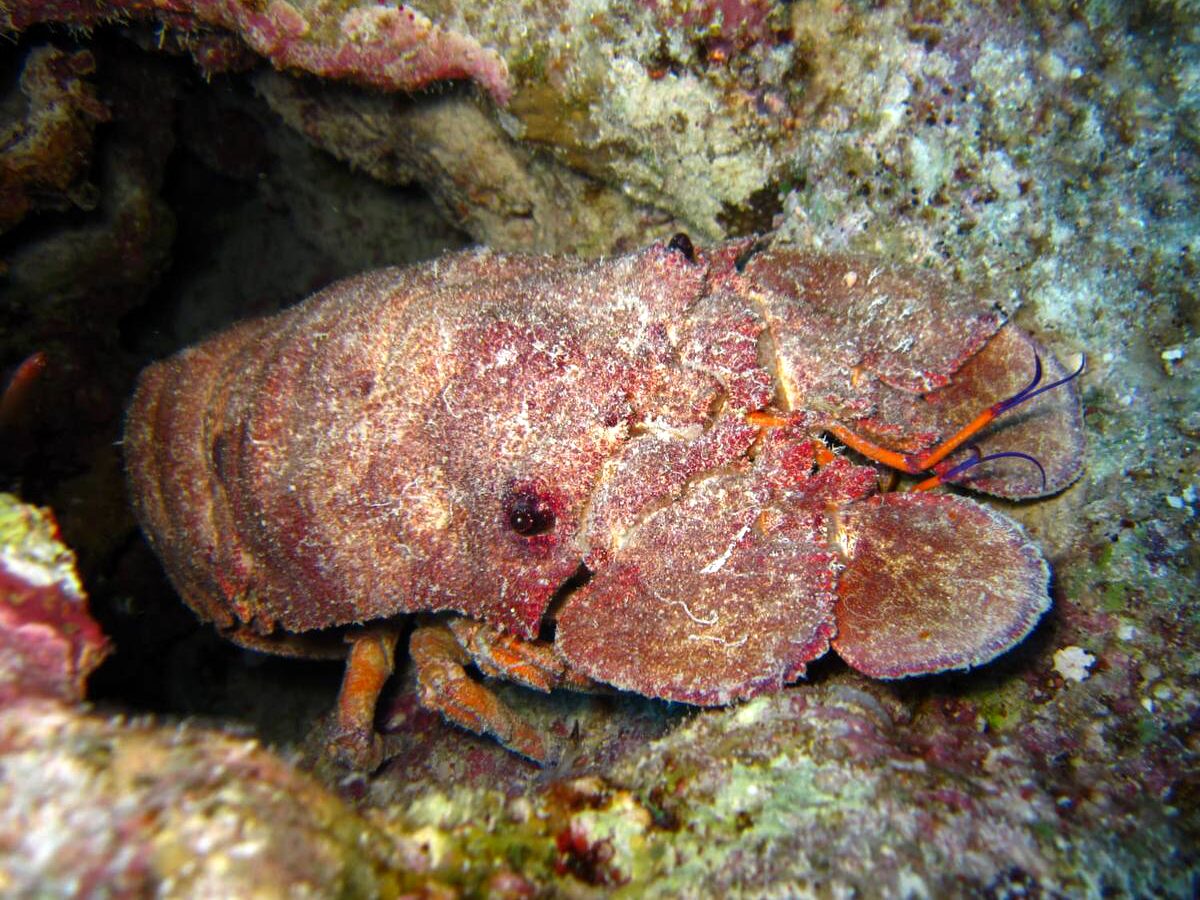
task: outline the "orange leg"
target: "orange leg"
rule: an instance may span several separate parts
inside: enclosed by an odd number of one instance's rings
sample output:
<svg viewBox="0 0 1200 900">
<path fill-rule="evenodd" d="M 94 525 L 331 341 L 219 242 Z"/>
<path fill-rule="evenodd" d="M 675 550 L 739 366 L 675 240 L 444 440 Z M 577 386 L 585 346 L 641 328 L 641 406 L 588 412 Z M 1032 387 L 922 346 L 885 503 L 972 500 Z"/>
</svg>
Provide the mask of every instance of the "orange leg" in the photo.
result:
<svg viewBox="0 0 1200 900">
<path fill-rule="evenodd" d="M 394 668 L 394 655 L 398 634 L 394 627 L 380 625 L 348 635 L 351 646 L 337 703 L 335 724 L 330 749 L 335 759 L 352 768 L 363 771 L 373 771 L 383 762 L 383 740 L 374 727 L 376 705 L 379 694 Z"/>
<path fill-rule="evenodd" d="M 544 765 L 549 759 L 547 747 L 538 732 L 514 713 L 487 688 L 470 677 L 464 669 L 471 659 L 450 628 L 440 622 L 415 628 L 410 640 L 410 654 L 415 664 L 421 704 L 427 708 L 437 710 L 450 721 L 478 734 L 491 733 L 504 746 Z"/>
<path fill-rule="evenodd" d="M 34 408 L 39 384 L 48 365 L 48 357 L 45 352 L 39 351 L 27 357 L 16 369 L 6 384 L 0 381 L 0 469 L 19 466 L 33 449 L 32 435 L 34 420 Z"/>
<path fill-rule="evenodd" d="M 473 619 L 455 618 L 446 623 L 457 640 L 483 674 L 492 677 L 506 679 L 543 692 L 548 692 L 559 686 L 584 692 L 599 689 L 595 682 L 570 668 L 558 656 L 549 643 L 525 640 L 506 633 L 497 628 Z"/>
<path fill-rule="evenodd" d="M 1084 371 L 1086 360 L 1082 360 L 1075 372 L 1047 385 L 1041 385 L 1042 367 L 1040 358 L 1035 353 L 1035 374 L 1030 384 L 1019 392 L 986 408 L 969 422 L 936 446 L 918 454 L 908 454 L 886 449 L 859 436 L 842 426 L 834 424 L 827 429 L 845 445 L 867 457 L 897 470 L 910 474 L 918 474 L 934 467 L 1002 414 L 1045 392 L 1053 389 L 1075 378 Z M 946 472 L 923 481 L 913 489 L 922 491 L 930 489 L 949 480 L 966 469 L 985 461 L 1005 457 L 1018 457 L 1029 461 L 1041 468 L 1041 464 L 1031 457 L 1017 452 L 1004 452 L 983 457 L 978 455 Z"/>
<path fill-rule="evenodd" d="M 993 421 L 998 414 L 997 408 L 1001 404 L 995 404 L 984 411 L 944 441 L 929 450 L 916 454 L 908 454 L 886 449 L 859 436 L 838 424 L 829 425 L 828 430 L 844 444 L 871 459 L 908 474 L 918 474 L 931 468 L 957 449 L 964 443 Z"/>
</svg>

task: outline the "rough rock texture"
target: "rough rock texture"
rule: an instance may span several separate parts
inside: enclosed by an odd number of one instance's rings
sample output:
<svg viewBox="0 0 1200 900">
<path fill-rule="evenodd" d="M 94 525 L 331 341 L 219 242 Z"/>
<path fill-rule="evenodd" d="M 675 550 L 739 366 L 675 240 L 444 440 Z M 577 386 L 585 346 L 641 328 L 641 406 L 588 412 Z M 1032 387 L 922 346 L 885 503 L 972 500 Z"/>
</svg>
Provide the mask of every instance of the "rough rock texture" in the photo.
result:
<svg viewBox="0 0 1200 900">
<path fill-rule="evenodd" d="M 282 890 L 316 896 L 395 896 L 421 882 L 406 875 L 402 855 L 393 843 L 322 786 L 252 740 L 186 726 L 172 727 L 85 714 L 54 703 L 27 701 L 0 711 L 0 876 L 6 893 L 17 895 L 125 895 L 228 896 L 273 895 Z"/>
<path fill-rule="evenodd" d="M 0 160 L 0 234 L 17 224 L 34 206 L 75 206 L 88 209 L 95 204 L 95 187 L 85 181 L 92 152 L 92 132 L 96 123 L 109 119 L 108 109 L 96 96 L 95 88 L 85 78 L 94 71 L 95 60 L 87 50 L 70 54 L 49 46 L 39 48 L 27 56 L 18 86 L 26 107 L 21 117 L 3 123 L 0 139 L 4 152 Z"/>
<path fill-rule="evenodd" d="M 213 26 L 233 32 L 251 48 L 282 68 L 294 68 L 333 78 L 349 78 L 374 87 L 390 90 L 412 90 L 438 80 L 471 77 L 485 87 L 499 104 L 507 101 L 510 92 L 505 64 L 495 52 L 482 47 L 468 36 L 439 26 L 412 6 L 365 3 L 324 4 L 308 0 L 272 0 L 266 4 L 231 0 L 67 0 L 13 0 L 0 11 L 0 30 L 20 31 L 43 22 L 65 22 L 78 25 L 94 25 L 110 21 L 159 17 L 165 26 L 192 32 Z"/>
<path fill-rule="evenodd" d="M 536 884 L 553 884 L 565 893 L 600 886 L 639 896 L 669 897 L 728 892 L 801 894 L 828 891 L 868 896 L 1047 893 L 1138 896 L 1149 892 L 1186 897 L 1191 883 L 1185 867 L 1191 855 L 1178 819 L 1185 812 L 1146 795 L 1128 797 L 1122 819 L 1098 797 L 1064 793 L 1047 776 L 1038 752 L 1023 740 L 999 736 L 985 725 L 977 697 L 997 689 L 994 680 L 980 693 L 963 680 L 959 690 L 914 707 L 910 698 L 871 684 L 840 678 L 676 724 L 667 738 L 630 746 L 598 776 L 587 768 L 566 771 L 548 786 L 516 796 L 498 790 L 502 770 L 475 748 L 455 745 L 453 759 L 470 759 L 474 768 L 443 781 L 426 762 L 418 788 L 399 767 L 387 770 L 370 789 L 392 829 L 445 836 L 432 855 L 435 873 L 456 870 L 452 882 L 472 891 L 511 865 Z M 1137 834 L 1123 832 L 1137 821 Z"/>
<path fill-rule="evenodd" d="M 82 709 L 85 680 L 112 648 L 88 611 L 71 551 L 61 544 L 52 515 L 0 493 L 0 884 L 10 896 L 173 893 L 190 896 L 239 896 L 287 889 L 320 895 L 394 896 L 404 889 L 436 887 L 409 870 L 406 845 L 384 835 L 322 786 L 252 740 L 201 728 L 90 714 Z"/>
<path fill-rule="evenodd" d="M 103 0 L 40 3 L 12 0 L 0 25 L 18 31 L 37 21 L 94 24 L 105 20 L 158 18 L 167 36 L 225 29 L 278 66 L 383 87 L 413 88 L 455 76 L 473 78 L 501 108 L 499 120 L 513 137 L 545 149 L 562 163 L 667 214 L 708 239 L 784 223 L 808 244 L 886 248 L 898 257 L 980 260 L 988 274 L 1007 274 L 1038 256 L 1041 248 L 1073 241 L 1074 223 L 1065 210 L 1103 210 L 1078 190 L 1142 152 L 1137 135 L 1169 134 L 1170 97 L 1189 98 L 1191 56 L 1186 39 L 1171 41 L 1171 26 L 1190 22 L 1187 4 L 1153 3 L 1135 9 L 1099 4 L 1074 20 L 1059 5 L 947 4 L 743 3 L 612 2 L 461 4 L 445 1 L 420 7 L 317 3 Z M 1180 108 L 1180 140 L 1194 153 L 1195 116 L 1186 101 Z M 351 156 L 350 145 L 309 120 L 304 132 L 325 131 L 327 145 Z M 429 53 L 406 56 L 406 40 L 425 33 Z M 1124 149 L 1101 152 L 1107 133 L 1115 134 Z M 1155 183 L 1150 170 L 1131 174 L 1148 187 Z M 987 248 L 1006 246 L 1004 265 Z M 1030 177 L 1045 167 L 1057 177 Z M 1168 202 L 1172 186 L 1155 189 Z"/>
<path fill-rule="evenodd" d="M 620 190 L 556 162 L 512 138 L 478 102 L 461 91 L 408 99 L 379 95 L 260 70 L 254 78 L 255 87 L 282 119 L 315 144 L 386 184 L 420 184 L 432 194 L 445 218 L 484 244 L 500 250 L 550 251 L 594 256 L 616 249 L 633 249 L 649 237 L 667 234 L 681 226 L 667 214 L 636 204 Z"/>
<path fill-rule="evenodd" d="M 83 698 L 86 679 L 110 650 L 109 644 L 88 612 L 86 596 L 79 582 L 73 553 L 62 544 L 51 512 L 19 503 L 12 495 L 0 494 L 0 706 L 10 705 L 25 697 L 43 697 L 78 703 Z"/>
</svg>

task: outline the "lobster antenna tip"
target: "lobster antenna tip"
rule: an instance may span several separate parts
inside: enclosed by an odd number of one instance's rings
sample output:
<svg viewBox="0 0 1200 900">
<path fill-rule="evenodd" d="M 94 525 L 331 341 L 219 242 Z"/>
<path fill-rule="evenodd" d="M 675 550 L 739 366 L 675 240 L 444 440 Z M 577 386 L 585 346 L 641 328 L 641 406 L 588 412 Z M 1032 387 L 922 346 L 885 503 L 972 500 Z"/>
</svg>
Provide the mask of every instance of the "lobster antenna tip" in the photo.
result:
<svg viewBox="0 0 1200 900">
<path fill-rule="evenodd" d="M 971 445 L 972 457 L 961 462 L 944 472 L 918 484 L 913 490 L 924 491 L 948 482 L 981 464 L 1005 458 L 1021 459 L 1032 464 L 1038 469 L 1042 483 L 1041 487 L 1044 492 L 1047 485 L 1046 471 L 1040 461 L 1031 455 L 1017 451 L 1004 451 L 983 455 L 976 445 Z"/>
<path fill-rule="evenodd" d="M 1035 350 L 1035 370 L 1034 375 L 1029 384 L 1023 389 L 1005 400 L 999 402 L 994 406 L 995 416 L 1008 411 L 1040 395 L 1072 381 L 1083 373 L 1086 367 L 1086 354 L 1081 352 L 1079 366 L 1072 372 L 1048 384 L 1041 385 L 1043 370 L 1040 355 Z"/>
</svg>

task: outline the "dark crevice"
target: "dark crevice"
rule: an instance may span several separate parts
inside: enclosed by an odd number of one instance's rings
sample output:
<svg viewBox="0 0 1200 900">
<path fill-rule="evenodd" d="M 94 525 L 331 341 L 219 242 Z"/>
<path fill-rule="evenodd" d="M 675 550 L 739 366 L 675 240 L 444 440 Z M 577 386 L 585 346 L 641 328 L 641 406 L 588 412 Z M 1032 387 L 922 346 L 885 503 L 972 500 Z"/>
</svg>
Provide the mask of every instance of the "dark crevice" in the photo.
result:
<svg viewBox="0 0 1200 900">
<path fill-rule="evenodd" d="M 571 595 L 588 583 L 594 573 L 586 565 L 581 562 L 573 575 L 563 582 L 556 591 L 543 614 L 537 640 L 553 642 L 556 630 L 556 616 Z"/>
</svg>

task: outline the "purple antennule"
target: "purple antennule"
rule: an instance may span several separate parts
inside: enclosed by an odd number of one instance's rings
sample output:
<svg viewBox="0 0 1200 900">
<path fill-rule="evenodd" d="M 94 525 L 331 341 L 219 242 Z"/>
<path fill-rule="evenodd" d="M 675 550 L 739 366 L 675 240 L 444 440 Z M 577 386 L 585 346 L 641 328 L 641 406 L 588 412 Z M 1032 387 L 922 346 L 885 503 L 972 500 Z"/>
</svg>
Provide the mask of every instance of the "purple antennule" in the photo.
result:
<svg viewBox="0 0 1200 900">
<path fill-rule="evenodd" d="M 1081 354 L 1080 364 L 1074 372 L 1046 385 L 1039 386 L 1043 374 L 1043 370 L 1039 354 L 1035 352 L 1035 371 L 1031 382 L 1022 390 L 1005 400 L 999 402 L 993 407 L 995 415 L 999 415 L 1039 395 L 1071 381 L 1083 373 L 1086 365 L 1086 355 Z"/>
<path fill-rule="evenodd" d="M 980 464 L 1004 458 L 1015 458 L 1022 459 L 1031 463 L 1039 470 L 1042 481 L 1042 490 L 1046 488 L 1046 474 L 1043 466 L 1034 456 L 1017 451 L 1005 451 L 982 455 L 978 447 L 972 444 L 971 449 L 973 453 L 972 457 L 959 463 L 943 473 L 939 474 L 939 481 L 945 483 Z"/>
</svg>

